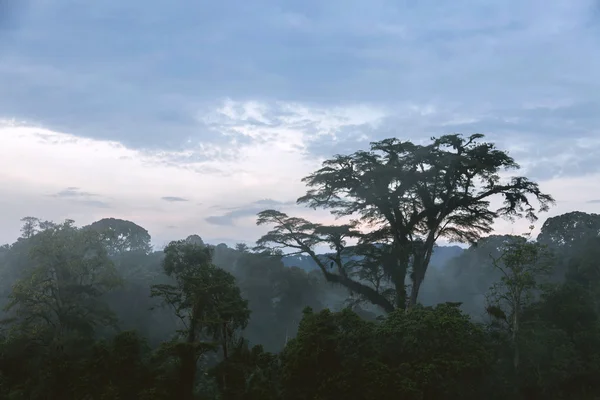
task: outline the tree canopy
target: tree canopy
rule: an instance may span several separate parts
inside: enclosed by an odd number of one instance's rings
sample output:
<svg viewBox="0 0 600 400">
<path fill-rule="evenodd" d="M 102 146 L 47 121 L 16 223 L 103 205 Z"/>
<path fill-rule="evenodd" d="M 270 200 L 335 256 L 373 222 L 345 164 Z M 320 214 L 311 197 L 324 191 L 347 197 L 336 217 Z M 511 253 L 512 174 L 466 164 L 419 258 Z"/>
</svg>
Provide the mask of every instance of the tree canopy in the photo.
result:
<svg viewBox="0 0 600 400">
<path fill-rule="evenodd" d="M 504 151 L 497 149 L 494 144 L 482 140 L 484 136 L 477 134 L 466 137 L 456 134 L 432 138 L 431 144 L 423 145 L 393 138 L 371 143 L 370 149 L 359 151 L 349 155 L 338 155 L 323 162 L 323 167 L 303 179 L 309 189 L 297 202 L 311 207 L 329 209 L 335 216 L 353 218 L 349 225 L 323 226 L 273 210 L 260 212 L 257 224 L 272 224 L 275 228 L 259 239 L 258 244 L 263 247 L 291 248 L 310 255 L 329 281 L 342 284 L 388 312 L 396 308 L 410 307 L 416 303 L 437 239 L 444 238 L 459 242 L 475 243 L 482 235 L 491 233 L 494 220 L 500 217 L 512 219 L 523 217 L 535 222 L 538 212 L 546 211 L 555 200 L 548 194 L 542 193 L 537 184 L 522 176 L 502 177 L 505 172 L 518 169 L 519 165 Z M 390 285 L 384 289 L 365 282 L 357 276 L 366 268 L 375 269 Z M 328 244 L 334 252 L 329 261 L 321 259 L 313 254 L 317 244 Z M 344 262 L 350 253 L 362 257 L 364 263 Z M 491 200 L 498 196 L 503 204 L 495 209 L 491 208 Z M 351 238 L 358 240 L 358 245 L 349 250 L 345 241 Z M 410 277 L 410 291 L 407 296 L 406 277 Z M 328 262 L 336 266 L 336 271 L 329 271 Z"/>
<path fill-rule="evenodd" d="M 305 180 L 310 189 L 299 203 L 328 209 L 343 220 L 331 225 L 289 215 L 283 210 L 264 210 L 257 222 L 271 227 L 255 246 L 214 244 L 196 234 L 171 242 L 161 251 L 152 251 L 149 232 L 133 222 L 107 218 L 79 229 L 71 219 L 59 224 L 34 217 L 24 217 L 21 237 L 0 248 L 0 356 L 0 399 L 22 400 L 105 399 L 184 400 L 392 399 L 589 400 L 600 398 L 600 225 L 597 215 L 576 211 L 546 219 L 539 236 L 494 233 L 491 229 L 496 217 L 535 219 L 553 200 L 526 178 L 507 174 L 517 166 L 507 154 L 482 141 L 482 136 L 448 135 L 423 145 L 391 139 L 373 144 L 370 150 L 333 158 Z M 468 242 L 468 249 L 434 243 L 442 237 Z"/>
</svg>

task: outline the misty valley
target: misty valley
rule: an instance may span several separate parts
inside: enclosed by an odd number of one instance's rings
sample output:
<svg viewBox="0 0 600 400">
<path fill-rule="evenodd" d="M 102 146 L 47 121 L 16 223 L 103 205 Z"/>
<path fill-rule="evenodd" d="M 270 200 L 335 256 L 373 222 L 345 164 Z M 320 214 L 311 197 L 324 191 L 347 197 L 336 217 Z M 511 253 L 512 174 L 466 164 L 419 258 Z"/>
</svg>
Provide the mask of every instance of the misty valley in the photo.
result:
<svg viewBox="0 0 600 400">
<path fill-rule="evenodd" d="M 108 217 L 80 227 L 74 220 L 48 221 L 31 215 L 22 219 L 21 237 L 0 248 L 0 301 L 3 308 L 0 329 L 0 399 L 96 400 L 105 399 L 309 400 L 574 399 L 600 399 L 600 215 L 575 210 L 550 217 L 543 216 L 556 204 L 553 196 L 527 177 L 518 175 L 519 165 L 508 153 L 479 135 L 453 135 L 440 136 L 422 144 L 393 138 L 371 143 L 366 149 L 329 158 L 303 181 L 307 191 L 293 208 L 263 210 L 256 217 L 264 232 L 253 245 L 205 244 L 202 231 L 155 249 L 149 231 L 132 220 Z M 530 230 L 509 235 L 494 232 L 494 223 L 501 218 L 515 222 L 527 220 Z M 331 212 L 337 218 L 334 224 L 312 221 L 299 206 Z"/>
</svg>

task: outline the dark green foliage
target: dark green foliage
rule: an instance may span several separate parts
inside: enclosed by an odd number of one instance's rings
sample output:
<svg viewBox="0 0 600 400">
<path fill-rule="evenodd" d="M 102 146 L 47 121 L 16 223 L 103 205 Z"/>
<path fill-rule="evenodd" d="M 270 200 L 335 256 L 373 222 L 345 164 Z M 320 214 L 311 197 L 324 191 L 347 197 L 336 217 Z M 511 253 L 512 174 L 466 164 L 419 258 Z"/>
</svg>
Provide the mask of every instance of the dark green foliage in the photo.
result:
<svg viewBox="0 0 600 400">
<path fill-rule="evenodd" d="M 297 337 L 288 343 L 282 354 L 282 376 L 283 398 L 293 400 L 320 398 L 324 400 L 340 398 L 359 399 L 371 391 L 374 376 L 370 375 L 371 369 L 362 368 L 374 360 L 375 351 L 373 339 L 374 325 L 361 319 L 355 314 L 348 310 L 333 314 L 328 310 L 315 314 L 308 308 L 300 325 Z"/>
<path fill-rule="evenodd" d="M 151 238 L 147 230 L 130 221 L 112 218 L 106 218 L 95 222 L 84 228 L 97 232 L 104 242 L 108 252 L 112 255 L 128 252 L 140 252 L 146 254 L 151 252 L 152 247 L 150 243 Z"/>
<path fill-rule="evenodd" d="M 260 214 L 260 223 L 274 223 L 274 228 L 259 240 L 257 248 L 206 244 L 197 234 L 171 243 L 161 252 L 151 252 L 149 232 L 128 220 L 106 219 L 78 229 L 71 220 L 58 224 L 31 217 L 23 219 L 22 236 L 15 243 L 0 247 L 0 300 L 6 307 L 0 327 L 0 400 L 172 400 L 430 400 L 445 399 L 588 400 L 600 398 L 600 221 L 597 215 L 574 212 L 551 218 L 545 223 L 538 241 L 514 235 L 484 237 L 446 265 L 436 265 L 430 281 L 424 276 L 438 235 L 471 242 L 489 231 L 496 216 L 536 216 L 527 196 L 537 197 L 543 211 L 552 200 L 524 177 L 500 183 L 498 173 L 517 164 L 505 153 L 473 136 L 447 135 L 424 146 L 392 139 L 372 144 L 371 150 L 334 158 L 305 180 L 311 189 L 301 201 L 358 217 L 343 226 L 324 226 L 271 209 Z M 282 251 L 293 248 L 319 268 L 309 273 L 295 265 L 284 266 Z M 505 199 L 504 208 L 490 210 L 487 198 L 496 193 Z M 423 281 L 430 306 L 414 303 Z M 315 246 L 328 244 L 331 252 L 317 255 Z"/>
<path fill-rule="evenodd" d="M 23 277 L 14 282 L 6 309 L 13 321 L 12 329 L 17 329 L 34 340 L 44 336 L 54 339 L 73 334 L 92 336 L 97 326 L 114 324 L 114 315 L 101 300 L 101 296 L 120 284 L 120 280 L 100 238 L 95 232 L 81 230 L 72 226 L 72 220 L 60 225 L 52 225 L 43 231 L 36 234 L 28 252 L 21 254 L 27 265 L 21 273 Z"/>
<path fill-rule="evenodd" d="M 417 307 L 410 313 L 396 311 L 378 328 L 382 356 L 385 362 L 392 370 L 394 376 L 401 376 L 407 381 L 414 392 L 412 398 L 435 399 L 478 399 L 482 397 L 483 382 L 494 360 L 488 345 L 488 339 L 483 328 L 471 322 L 467 316 L 461 312 L 455 304 L 441 304 L 434 308 Z"/>
<path fill-rule="evenodd" d="M 468 317 L 460 312 L 456 305 L 441 305 L 435 308 L 417 307 L 409 313 L 397 310 L 381 323 L 366 322 L 348 309 L 337 314 L 326 311 L 315 314 L 307 310 L 296 339 L 290 342 L 282 354 L 282 380 L 285 399 L 334 399 L 339 398 L 354 399 L 387 398 L 422 399 L 479 399 L 483 391 L 483 382 L 493 360 L 484 329 L 470 322 Z"/>
<path fill-rule="evenodd" d="M 221 350 L 223 358 L 227 361 L 230 346 L 235 342 L 235 333 L 246 326 L 250 314 L 247 305 L 247 301 L 243 299 L 232 275 L 212 264 L 212 251 L 201 244 L 183 240 L 170 243 L 164 250 L 163 268 L 167 276 L 174 278 L 175 284 L 158 284 L 152 286 L 151 296 L 162 298 L 164 304 L 170 307 L 176 317 L 180 320 L 182 327 L 178 332 L 180 339 L 163 346 L 169 356 L 176 358 L 179 364 L 179 380 L 177 397 L 183 400 L 190 400 L 194 398 L 194 389 L 197 376 L 197 368 L 198 360 L 209 351 Z"/>
<path fill-rule="evenodd" d="M 537 220 L 536 212 L 547 211 L 554 200 L 550 195 L 541 192 L 537 183 L 521 176 L 501 179 L 502 172 L 520 168 L 514 159 L 491 143 L 483 141 L 484 135 L 476 134 L 467 137 L 455 134 L 432 139 L 430 144 L 422 145 L 393 138 L 371 143 L 369 150 L 361 150 L 349 155 L 337 155 L 323 162 L 322 168 L 303 179 L 309 190 L 297 202 L 315 208 L 329 209 L 335 216 L 354 218 L 349 225 L 324 226 L 274 210 L 266 210 L 258 214 L 258 225 L 270 224 L 273 229 L 257 241 L 261 248 L 288 248 L 311 257 L 328 281 L 342 285 L 365 300 L 387 312 L 415 305 L 429 266 L 436 242 L 441 236 L 457 242 L 474 243 L 483 235 L 491 233 L 494 219 L 524 217 L 532 221 Z M 319 258 L 313 249 L 318 245 L 329 245 L 333 254 Z M 493 197 L 500 197 L 503 205 L 495 210 L 490 207 Z M 367 279 L 359 272 L 366 269 L 378 279 Z M 350 239 L 358 239 L 358 246 L 349 249 L 346 242 Z M 408 294 L 405 284 L 407 277 L 412 282 Z M 539 204 L 538 211 L 532 203 L 534 197 Z"/>
<path fill-rule="evenodd" d="M 249 347 L 247 341 L 240 341 L 230 354 L 229 358 L 223 361 L 209 371 L 210 376 L 214 377 L 222 399 L 227 400 L 274 400 L 280 398 L 281 390 L 279 386 L 280 378 L 280 364 L 277 356 L 271 353 L 264 352 L 262 346 Z"/>
</svg>

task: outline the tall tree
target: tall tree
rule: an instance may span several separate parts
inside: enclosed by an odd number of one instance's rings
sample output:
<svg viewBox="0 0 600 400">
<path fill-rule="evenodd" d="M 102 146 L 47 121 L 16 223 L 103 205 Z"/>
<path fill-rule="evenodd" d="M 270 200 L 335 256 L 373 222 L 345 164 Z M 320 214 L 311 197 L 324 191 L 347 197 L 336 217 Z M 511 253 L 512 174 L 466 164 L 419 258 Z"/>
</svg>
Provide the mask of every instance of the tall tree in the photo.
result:
<svg viewBox="0 0 600 400">
<path fill-rule="evenodd" d="M 548 246 L 557 254 L 557 267 L 554 274 L 557 281 L 561 281 L 564 277 L 565 273 L 573 273 L 582 259 L 589 258 L 589 256 L 600 240 L 600 215 L 574 211 L 546 219 L 538 236 L 537 241 Z"/>
<path fill-rule="evenodd" d="M 110 255 L 114 255 L 126 252 L 141 252 L 147 254 L 152 251 L 151 241 L 151 237 L 147 230 L 140 226 L 130 221 L 112 218 L 104 218 L 85 227 L 87 229 L 93 230 L 99 233 L 104 241 Z"/>
<path fill-rule="evenodd" d="M 567 249 L 572 249 L 584 244 L 587 240 L 600 237 L 600 215 L 575 211 L 549 218 L 544 222 L 537 240 L 542 243 L 554 248 L 563 247 Z"/>
<path fill-rule="evenodd" d="M 59 337 L 73 331 L 90 336 L 96 326 L 114 323 L 114 316 L 100 297 L 118 285 L 120 280 L 98 234 L 94 232 L 82 230 L 73 226 L 73 221 L 68 220 L 61 224 L 56 224 L 37 234 L 28 258 L 29 267 L 26 276 L 14 284 L 6 310 L 13 313 L 19 328 L 30 333 L 39 332 L 49 332 L 52 337 Z"/>
<path fill-rule="evenodd" d="M 519 336 L 521 325 L 521 318 L 524 308 L 532 303 L 534 299 L 535 292 L 539 287 L 541 280 L 549 275 L 553 261 L 551 254 L 544 245 L 534 242 L 529 242 L 526 237 L 515 237 L 505 245 L 503 253 L 500 257 L 493 259 L 493 266 L 503 274 L 499 281 L 490 288 L 487 311 L 491 316 L 504 323 L 510 335 L 513 348 L 513 365 L 516 370 L 520 362 Z"/>
<path fill-rule="evenodd" d="M 232 275 L 212 264 L 211 252 L 209 248 L 189 241 L 181 240 L 169 244 L 164 250 L 165 255 L 163 266 L 165 273 L 174 279 L 174 284 L 152 285 L 151 295 L 161 297 L 166 305 L 171 307 L 183 326 L 179 332 L 181 340 L 171 346 L 180 363 L 180 392 L 176 398 L 184 400 L 194 399 L 194 387 L 196 376 L 198 359 L 206 352 L 220 348 L 225 359 L 228 355 L 228 347 L 234 338 L 236 330 L 244 328 L 249 318 L 247 301 L 243 299 Z"/>
<path fill-rule="evenodd" d="M 148 286 L 153 283 L 158 283 L 161 278 L 165 279 L 160 263 L 162 259 L 162 252 L 152 252 L 151 237 L 146 229 L 130 221 L 113 218 L 104 218 L 84 227 L 85 230 L 96 232 L 103 242 L 111 259 L 124 282 L 122 286 L 105 297 L 108 303 L 115 309 L 119 317 L 122 329 L 142 329 L 152 326 L 165 327 L 156 323 L 156 314 L 139 313 L 140 308 L 148 309 L 155 300 L 148 297 Z M 161 332 L 158 328 L 151 332 Z"/>
<path fill-rule="evenodd" d="M 23 224 L 21 228 L 22 237 L 26 239 L 31 238 L 38 230 L 40 222 L 39 218 L 29 216 L 23 218 L 20 220 Z"/>
<path fill-rule="evenodd" d="M 502 179 L 501 172 L 520 168 L 514 159 L 491 143 L 482 141 L 483 135 L 475 134 L 468 137 L 456 134 L 433 138 L 430 144 L 422 145 L 393 138 L 371 143 L 369 151 L 358 151 L 349 155 L 338 155 L 324 162 L 322 168 L 303 179 L 310 190 L 297 202 L 315 208 L 330 209 L 335 216 L 355 218 L 353 224 L 340 227 L 326 227 L 270 210 L 259 213 L 258 224 L 272 224 L 276 227 L 259 240 L 259 244 L 292 247 L 313 257 L 329 281 L 339 283 L 363 295 L 371 302 L 388 311 L 413 305 L 416 301 L 430 261 L 436 240 L 441 237 L 460 242 L 474 242 L 484 234 L 491 232 L 494 220 L 499 217 L 511 218 L 526 217 L 533 221 L 537 219 L 536 212 L 546 211 L 554 201 L 551 196 L 540 191 L 538 184 L 520 176 Z M 386 294 L 352 275 L 348 265 L 338 258 L 330 261 L 338 270 L 330 272 L 328 262 L 313 255 L 315 246 L 328 242 L 338 255 L 343 255 L 344 241 L 350 237 L 357 237 L 361 246 L 377 245 L 382 251 L 378 258 L 379 267 L 395 291 L 392 303 Z M 502 207 L 491 209 L 490 200 L 496 196 L 503 198 Z M 410 297 L 405 295 L 405 280 L 409 273 L 411 285 Z M 537 211 L 531 199 L 536 198 L 539 205 Z"/>
</svg>

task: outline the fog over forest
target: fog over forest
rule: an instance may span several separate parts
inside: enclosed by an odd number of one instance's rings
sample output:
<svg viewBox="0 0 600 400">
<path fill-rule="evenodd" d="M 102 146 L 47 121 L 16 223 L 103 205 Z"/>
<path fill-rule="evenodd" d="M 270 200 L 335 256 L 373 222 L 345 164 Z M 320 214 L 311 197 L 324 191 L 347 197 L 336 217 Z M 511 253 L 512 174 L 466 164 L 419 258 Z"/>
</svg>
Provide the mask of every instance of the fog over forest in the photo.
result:
<svg viewBox="0 0 600 400">
<path fill-rule="evenodd" d="M 0 0 L 0 400 L 599 400 L 600 391 L 600 3 L 596 0 L 411 1 L 379 0 L 276 1 Z"/>
<path fill-rule="evenodd" d="M 600 392 L 596 378 L 600 368 L 600 278 L 597 252 L 600 247 L 600 215 L 575 211 L 541 220 L 539 215 L 549 211 L 556 200 L 526 176 L 502 176 L 504 171 L 519 171 L 517 161 L 479 134 L 466 136 L 455 134 L 432 138 L 428 145 L 393 138 L 371 143 L 370 148 L 325 160 L 320 168 L 302 180 L 308 188 L 297 204 L 329 210 L 340 218 L 336 224 L 317 223 L 270 208 L 258 212 L 256 223 L 269 229 L 252 246 L 205 243 L 198 233 L 170 243 L 160 251 L 153 248 L 148 230 L 131 221 L 108 217 L 78 228 L 73 220 L 53 222 L 30 216 L 22 218 L 21 237 L 0 249 L 2 319 L 1 388 L 6 398 L 103 398 L 122 395 L 127 398 L 244 399 L 383 398 L 400 395 L 404 398 L 595 398 Z M 492 225 L 497 218 L 530 220 L 531 227 L 520 235 L 495 235 Z M 437 245 L 438 238 L 465 244 L 469 247 Z M 541 224 L 540 235 L 533 237 L 534 223 Z M 491 206 L 493 197 L 500 198 L 499 207 Z"/>
</svg>

